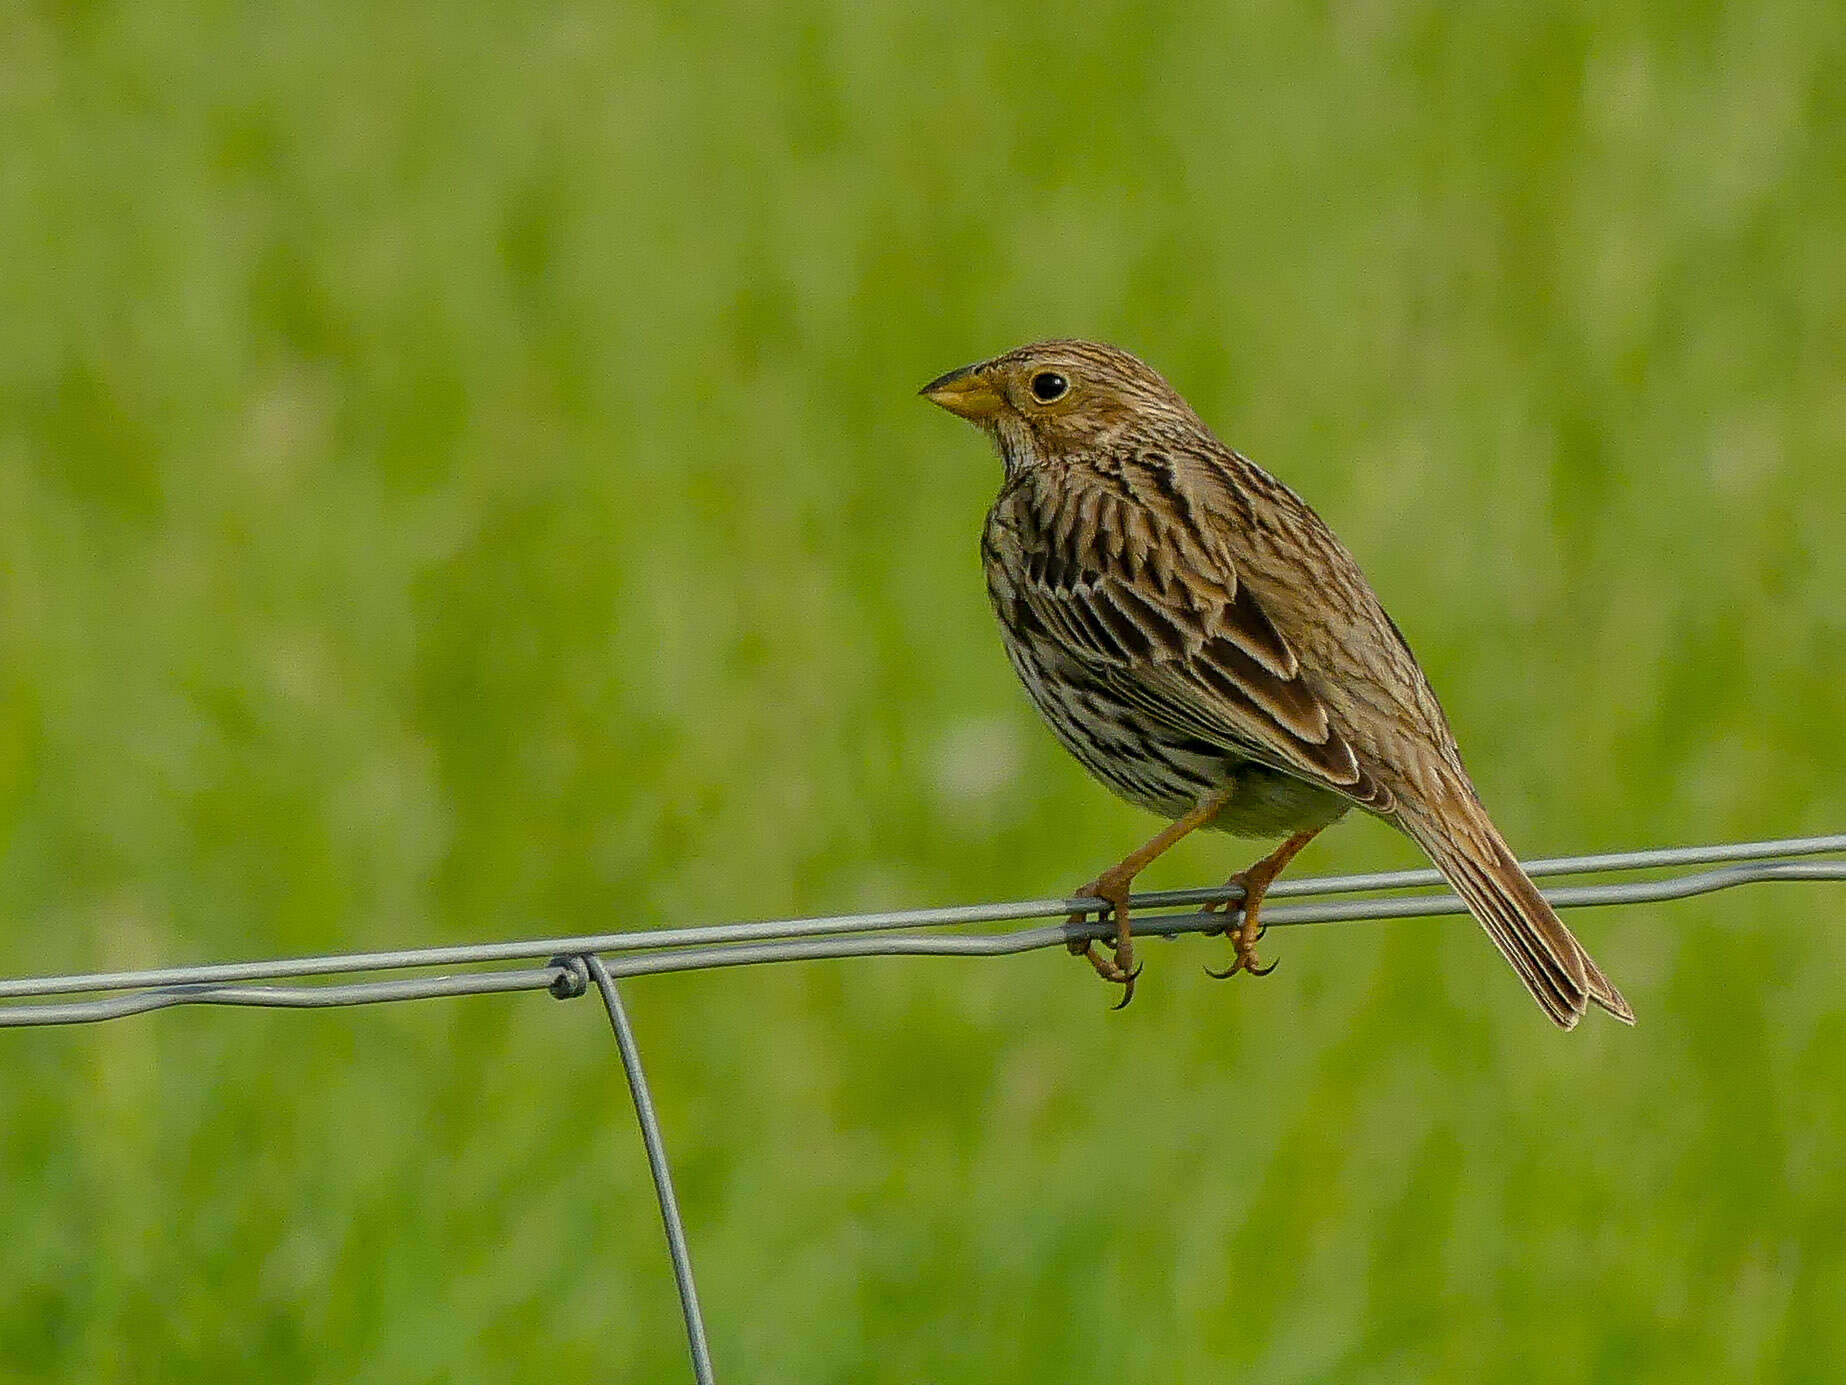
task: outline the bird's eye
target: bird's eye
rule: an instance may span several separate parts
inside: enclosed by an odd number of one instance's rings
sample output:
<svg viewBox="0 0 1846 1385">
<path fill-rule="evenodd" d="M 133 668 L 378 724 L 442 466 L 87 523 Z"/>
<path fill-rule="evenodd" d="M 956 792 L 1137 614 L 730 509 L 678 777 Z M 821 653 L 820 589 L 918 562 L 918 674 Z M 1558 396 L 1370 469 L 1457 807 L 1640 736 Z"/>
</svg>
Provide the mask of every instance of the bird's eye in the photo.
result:
<svg viewBox="0 0 1846 1385">
<path fill-rule="evenodd" d="M 1042 403 L 1051 403 L 1063 397 L 1070 389 L 1069 381 L 1060 373 L 1049 371 L 1036 373 L 1030 380 L 1030 389 L 1035 399 Z"/>
</svg>

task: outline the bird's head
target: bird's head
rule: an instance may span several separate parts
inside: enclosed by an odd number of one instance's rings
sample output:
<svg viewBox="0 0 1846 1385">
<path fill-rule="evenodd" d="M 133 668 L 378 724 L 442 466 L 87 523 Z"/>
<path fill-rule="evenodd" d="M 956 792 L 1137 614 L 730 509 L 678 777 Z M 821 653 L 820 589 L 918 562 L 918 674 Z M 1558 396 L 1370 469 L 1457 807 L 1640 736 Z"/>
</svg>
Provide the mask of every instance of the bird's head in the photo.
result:
<svg viewBox="0 0 1846 1385">
<path fill-rule="evenodd" d="M 947 373 L 924 387 L 920 395 L 981 428 L 995 440 L 1010 473 L 1035 462 L 1104 447 L 1125 431 L 1201 427 L 1194 412 L 1159 374 L 1131 354 L 1106 344 L 1079 340 L 1052 340 L 1021 347 L 996 358 Z"/>
</svg>

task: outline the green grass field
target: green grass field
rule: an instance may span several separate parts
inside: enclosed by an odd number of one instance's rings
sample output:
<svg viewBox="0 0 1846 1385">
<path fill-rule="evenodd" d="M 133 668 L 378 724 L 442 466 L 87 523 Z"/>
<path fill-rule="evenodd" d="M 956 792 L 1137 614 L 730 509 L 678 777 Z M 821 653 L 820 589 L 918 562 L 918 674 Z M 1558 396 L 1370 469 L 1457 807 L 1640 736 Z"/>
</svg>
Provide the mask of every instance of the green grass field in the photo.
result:
<svg viewBox="0 0 1846 1385">
<path fill-rule="evenodd" d="M 1100 335 L 1147 355 L 1233 443 L 1304 492 L 1354 548 L 1430 670 L 1501 827 L 1529 855 L 1846 828 L 1846 23 L 1828 6 L 1289 4 L 1178 18 L 1127 5 L 782 6 L 42 4 L 0 6 L 0 976 L 1043 895 L 1072 889 L 1153 829 L 1066 761 L 1012 682 L 980 587 L 975 536 L 1000 474 L 974 434 L 913 397 L 938 372 L 1044 334 Z M 1222 943 L 1157 944 L 1129 1012 L 1069 958 L 832 963 L 634 982 L 629 991 L 674 1152 L 722 1380 L 736 1383 L 1833 1381 L 1846 1354 L 1846 895 L 1792 885 L 1573 920 L 1642 1019 L 1554 1033 L 1471 923 L 1444 920 L 1276 933 L 1277 976 L 1220 986 L 1200 975 Z M 99 1028 L 0 1032 L 0 1377 L 3 1381 L 671 1382 L 686 1378 L 676 1305 L 628 1102 L 599 1011 L 520 996 L 315 1015 L 185 1010 Z M 1302 872 L 1417 864 L 1408 843 L 1366 821 L 1317 842 Z M 1248 843 L 1189 841 L 1148 883 L 1209 883 L 1250 861 Z"/>
</svg>

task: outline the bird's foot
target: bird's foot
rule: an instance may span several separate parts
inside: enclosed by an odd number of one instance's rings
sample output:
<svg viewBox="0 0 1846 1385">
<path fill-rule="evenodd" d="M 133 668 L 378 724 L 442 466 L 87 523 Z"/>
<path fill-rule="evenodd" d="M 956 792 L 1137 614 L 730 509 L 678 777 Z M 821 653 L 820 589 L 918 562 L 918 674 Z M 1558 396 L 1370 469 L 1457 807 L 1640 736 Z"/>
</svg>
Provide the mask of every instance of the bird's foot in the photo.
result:
<svg viewBox="0 0 1846 1385">
<path fill-rule="evenodd" d="M 1256 947 L 1266 930 L 1260 918 L 1263 899 L 1274 879 L 1315 833 L 1307 832 L 1292 837 L 1269 856 L 1231 877 L 1226 884 L 1242 891 L 1240 904 L 1241 920 L 1234 930 L 1227 921 L 1225 931 L 1232 941 L 1235 956 L 1230 966 L 1222 971 L 1205 968 L 1207 974 L 1217 979 L 1226 979 L 1241 972 L 1256 976 L 1268 975 L 1277 963 L 1262 964 Z M 1229 915 L 1231 901 L 1218 904 L 1206 904 L 1203 911 L 1210 913 L 1221 907 Z"/>
<path fill-rule="evenodd" d="M 1233 942 L 1234 958 L 1230 967 L 1221 972 L 1206 968 L 1208 974 L 1218 979 L 1226 979 L 1240 972 L 1258 976 L 1267 975 L 1276 964 L 1262 965 L 1255 947 L 1265 931 L 1260 919 L 1261 906 L 1267 891 L 1279 874 L 1320 829 L 1315 828 L 1294 834 L 1269 855 L 1249 868 L 1231 877 L 1226 886 L 1241 889 L 1241 922 L 1234 932 L 1226 928 Z M 1204 911 L 1209 912 L 1220 906 L 1206 905 Z M 1227 901 L 1223 906 L 1228 916 L 1230 906 Z"/>
<path fill-rule="evenodd" d="M 1233 944 L 1234 958 L 1229 967 L 1221 971 L 1206 967 L 1206 973 L 1215 979 L 1225 980 L 1241 972 L 1256 976 L 1267 976 L 1279 963 L 1262 964 L 1256 947 L 1267 930 L 1260 922 L 1260 895 L 1253 896 L 1247 893 L 1244 905 L 1243 922 L 1234 929 L 1227 927 L 1226 932 Z M 1248 890 L 1248 884 L 1236 876 L 1230 883 L 1244 886 Z"/>
<path fill-rule="evenodd" d="M 1084 957 L 1103 980 L 1122 987 L 1122 996 L 1113 1009 L 1120 1010 L 1132 1001 L 1141 966 L 1137 964 L 1129 921 L 1129 885 L 1132 878 L 1106 875 L 1078 890 L 1077 895 L 1104 899 L 1116 927 L 1112 951 L 1104 952 L 1096 940 L 1074 939 L 1066 946 L 1073 955 Z M 1084 912 L 1069 916 L 1070 923 L 1081 923 L 1089 917 Z"/>
</svg>

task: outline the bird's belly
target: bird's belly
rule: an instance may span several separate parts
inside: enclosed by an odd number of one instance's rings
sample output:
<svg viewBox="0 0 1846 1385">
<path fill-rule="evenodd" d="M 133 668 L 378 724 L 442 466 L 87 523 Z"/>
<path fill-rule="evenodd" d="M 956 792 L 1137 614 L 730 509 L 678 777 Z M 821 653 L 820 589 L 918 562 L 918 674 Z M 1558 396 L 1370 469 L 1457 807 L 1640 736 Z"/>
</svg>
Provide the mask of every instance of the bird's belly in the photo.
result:
<svg viewBox="0 0 1846 1385">
<path fill-rule="evenodd" d="M 1277 837 L 1327 826 L 1345 814 L 1351 804 L 1338 794 L 1268 767 L 1245 761 L 1233 771 L 1234 791 L 1230 801 L 1208 826 L 1234 835 L 1252 837 Z"/>
<path fill-rule="evenodd" d="M 1212 744 L 1155 723 L 1096 683 L 1066 674 L 1053 660 L 1042 661 L 1016 646 L 1009 648 L 1015 667 L 1035 706 L 1062 745 L 1098 780 L 1124 800 L 1170 820 L 1189 813 L 1204 795 L 1230 787 L 1232 797 L 1208 826 L 1239 836 L 1274 837 L 1328 825 L 1343 815 L 1351 804 L 1338 794 L 1244 757 L 1234 747 Z"/>
</svg>

